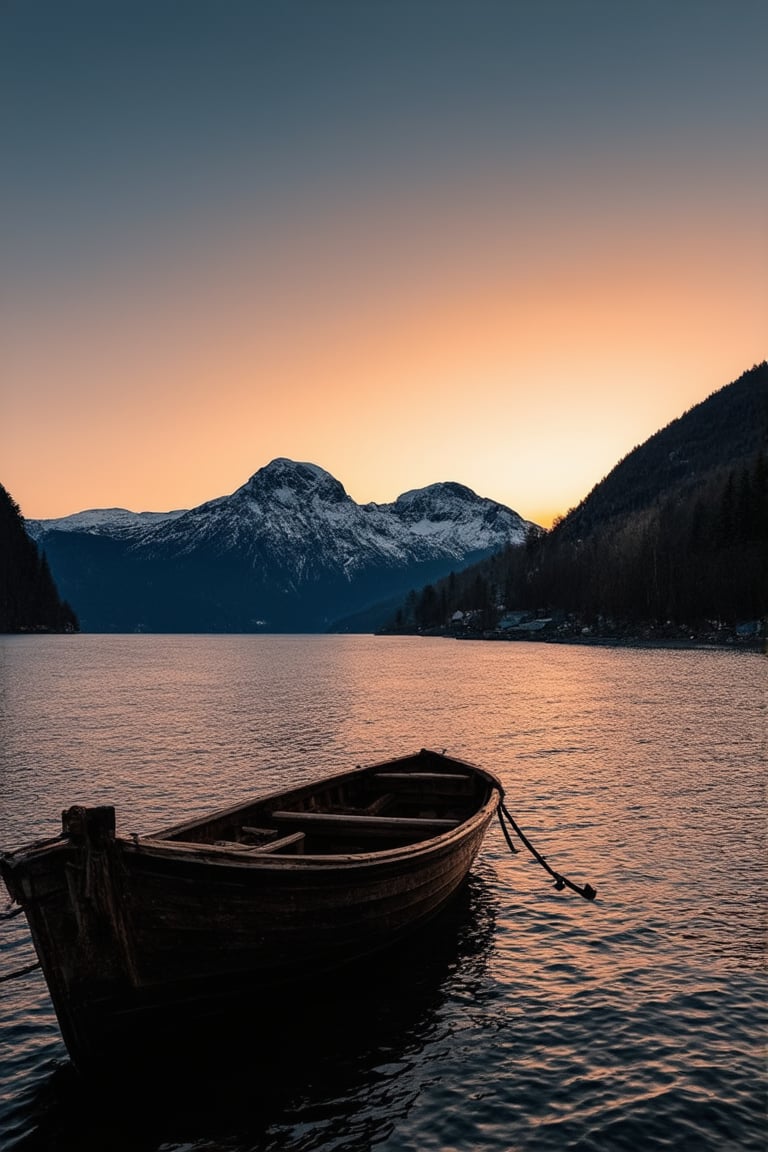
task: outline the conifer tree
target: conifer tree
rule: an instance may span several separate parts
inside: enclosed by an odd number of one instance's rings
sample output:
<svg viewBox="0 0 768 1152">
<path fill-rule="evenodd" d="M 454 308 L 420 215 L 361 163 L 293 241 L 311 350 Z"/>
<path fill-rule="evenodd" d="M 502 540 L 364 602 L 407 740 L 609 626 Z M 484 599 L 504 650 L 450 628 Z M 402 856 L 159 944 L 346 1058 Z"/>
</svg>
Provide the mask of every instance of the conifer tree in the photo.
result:
<svg viewBox="0 0 768 1152">
<path fill-rule="evenodd" d="M 0 484 L 0 632 L 41 631 L 73 631 L 78 629 L 77 619 L 71 607 L 60 599 L 46 557 L 40 554 L 34 542 L 27 534 L 19 507 L 4 487 Z"/>
</svg>

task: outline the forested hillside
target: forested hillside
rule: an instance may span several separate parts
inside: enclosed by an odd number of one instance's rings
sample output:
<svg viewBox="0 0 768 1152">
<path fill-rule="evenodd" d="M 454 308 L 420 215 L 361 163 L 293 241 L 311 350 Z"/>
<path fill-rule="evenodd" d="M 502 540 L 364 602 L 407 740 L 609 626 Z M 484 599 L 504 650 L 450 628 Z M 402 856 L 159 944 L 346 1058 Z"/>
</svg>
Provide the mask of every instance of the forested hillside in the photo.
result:
<svg viewBox="0 0 768 1152">
<path fill-rule="evenodd" d="M 768 365 L 764 362 L 704 401 L 634 450 L 574 509 L 548 532 L 530 532 L 524 546 L 511 547 L 465 572 L 411 594 L 392 622 L 392 627 L 486 631 L 510 626 L 509 613 L 552 620 L 551 629 L 564 631 L 605 626 L 615 631 L 645 625 L 713 629 L 768 615 Z"/>
<path fill-rule="evenodd" d="M 749 465 L 768 445 L 768 364 L 763 362 L 742 375 L 738 380 L 722 388 L 659 431 L 621 460 L 575 509 L 570 510 L 561 525 L 562 533 L 571 538 L 584 537 L 604 523 L 654 505 L 668 493 L 692 491 L 701 485 L 704 498 L 708 479 L 714 474 L 737 472 L 742 465 Z"/>
<path fill-rule="evenodd" d="M 0 484 L 0 632 L 57 631 L 76 631 L 78 626 L 77 618 L 69 605 L 60 599 L 46 559 L 26 533 L 20 509 L 4 487 Z"/>
</svg>

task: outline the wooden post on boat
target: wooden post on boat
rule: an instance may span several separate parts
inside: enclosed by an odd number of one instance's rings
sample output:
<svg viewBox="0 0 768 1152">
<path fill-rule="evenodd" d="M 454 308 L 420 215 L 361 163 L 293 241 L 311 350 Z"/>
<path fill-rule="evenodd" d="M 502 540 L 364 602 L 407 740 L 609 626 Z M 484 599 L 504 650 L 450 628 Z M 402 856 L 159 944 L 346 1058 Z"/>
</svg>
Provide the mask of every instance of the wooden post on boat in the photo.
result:
<svg viewBox="0 0 768 1152">
<path fill-rule="evenodd" d="M 90 978 L 99 981 L 129 976 L 132 983 L 135 979 L 135 967 L 121 894 L 116 885 L 115 808 L 110 806 L 88 807 L 74 806 L 62 812 L 62 829 L 78 852 L 79 862 L 70 872 L 68 884 L 72 906 L 77 921 L 79 940 L 78 968 L 90 971 Z M 105 970 L 105 956 L 112 959 L 112 972 Z"/>
<path fill-rule="evenodd" d="M 136 966 L 119 879 L 118 849 L 115 840 L 115 808 L 110 806 L 87 807 L 76 805 L 62 812 L 62 830 L 73 852 L 72 859 L 65 865 L 67 901 L 60 911 L 62 918 L 57 925 L 48 921 L 43 905 L 43 920 L 49 935 L 48 956 L 53 950 L 57 970 L 49 980 L 57 1013 L 66 1040 L 76 1060 L 88 1061 L 99 1042 L 94 1033 L 95 1024 L 90 1007 L 102 997 L 130 996 L 137 982 Z M 55 932 L 58 941 L 51 950 L 50 936 Z"/>
</svg>

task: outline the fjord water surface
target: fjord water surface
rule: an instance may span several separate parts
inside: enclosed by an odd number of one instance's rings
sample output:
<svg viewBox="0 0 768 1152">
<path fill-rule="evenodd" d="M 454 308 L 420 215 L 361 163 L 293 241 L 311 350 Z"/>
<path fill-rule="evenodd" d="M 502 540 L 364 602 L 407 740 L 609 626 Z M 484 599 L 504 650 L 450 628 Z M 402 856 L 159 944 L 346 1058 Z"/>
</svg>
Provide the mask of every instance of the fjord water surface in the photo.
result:
<svg viewBox="0 0 768 1152">
<path fill-rule="evenodd" d="M 263 1005 L 182 1064 L 171 1063 L 140 1095 L 127 1083 L 95 1096 L 72 1075 L 40 972 L 0 985 L 0 1146 L 50 1152 L 77 1150 L 279 1152 L 500 1152 L 559 1149 L 763 1149 L 766 1145 L 766 930 L 765 657 L 725 651 L 662 651 L 354 636 L 81 636 L 0 638 L 0 849 L 58 832 L 60 810 L 74 803 L 114 803 L 120 830 L 144 832 L 277 786 L 429 746 L 475 761 L 501 776 L 513 816 L 557 871 L 598 888 L 594 904 L 558 891 L 525 851 L 512 857 L 497 826 L 489 831 L 469 884 L 446 914 L 396 952 L 304 1003 Z M 0 924 L 0 976 L 34 958 L 23 916 Z"/>
</svg>

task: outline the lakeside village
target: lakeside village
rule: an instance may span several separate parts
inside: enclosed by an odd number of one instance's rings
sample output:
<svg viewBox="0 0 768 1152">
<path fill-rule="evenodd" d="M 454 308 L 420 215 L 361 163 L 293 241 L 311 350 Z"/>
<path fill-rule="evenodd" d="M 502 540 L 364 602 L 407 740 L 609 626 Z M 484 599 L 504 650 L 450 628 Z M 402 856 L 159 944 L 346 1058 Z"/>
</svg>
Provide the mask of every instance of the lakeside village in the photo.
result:
<svg viewBox="0 0 768 1152">
<path fill-rule="evenodd" d="M 379 634 L 410 634 L 468 640 L 523 641 L 614 646 L 712 647 L 760 651 L 768 651 L 768 619 L 758 619 L 728 624 L 718 620 L 708 620 L 694 626 L 672 622 L 620 621 L 601 616 L 588 623 L 574 613 L 555 611 L 548 615 L 541 611 L 505 611 L 493 628 L 482 627 L 482 612 L 456 610 L 446 625 L 422 628 L 392 626 L 381 629 Z"/>
</svg>

